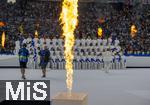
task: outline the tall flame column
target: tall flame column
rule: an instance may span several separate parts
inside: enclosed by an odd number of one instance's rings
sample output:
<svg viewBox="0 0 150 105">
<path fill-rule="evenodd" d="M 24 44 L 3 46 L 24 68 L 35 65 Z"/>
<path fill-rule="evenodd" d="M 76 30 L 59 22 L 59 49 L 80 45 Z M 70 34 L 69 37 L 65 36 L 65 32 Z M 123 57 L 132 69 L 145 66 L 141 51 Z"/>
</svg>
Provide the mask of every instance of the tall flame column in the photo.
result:
<svg viewBox="0 0 150 105">
<path fill-rule="evenodd" d="M 73 78 L 73 65 L 74 53 L 73 49 L 75 42 L 74 32 L 78 23 L 78 18 L 77 20 L 78 14 L 78 0 L 64 0 L 63 2 L 62 11 L 60 17 L 61 23 L 62 25 L 63 35 L 65 39 L 65 46 L 64 44 L 65 49 L 64 53 L 66 61 L 66 66 L 65 64 L 66 72 L 66 81 L 68 92 L 62 92 L 58 94 L 53 98 L 52 99 L 52 105 L 87 105 L 88 99 L 88 98 L 87 94 L 83 93 L 74 93 L 72 92 Z"/>
<path fill-rule="evenodd" d="M 73 65 L 74 53 L 73 49 L 75 41 L 74 32 L 78 23 L 78 0 L 64 0 L 63 2 L 62 11 L 60 17 L 61 23 L 62 25 L 63 35 L 65 39 L 65 43 L 64 45 L 65 49 L 64 53 L 66 62 L 65 69 L 66 67 L 66 79 L 67 77 L 66 82 L 68 91 L 70 92 L 72 91 L 73 79 Z"/>
</svg>

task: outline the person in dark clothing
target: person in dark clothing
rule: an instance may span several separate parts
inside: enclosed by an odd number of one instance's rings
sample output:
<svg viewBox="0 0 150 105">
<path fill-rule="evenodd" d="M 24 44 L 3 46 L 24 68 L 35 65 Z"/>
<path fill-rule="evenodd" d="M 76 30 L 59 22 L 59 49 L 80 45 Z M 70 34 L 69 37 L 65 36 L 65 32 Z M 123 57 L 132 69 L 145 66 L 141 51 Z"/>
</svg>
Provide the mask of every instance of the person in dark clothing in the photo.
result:
<svg viewBox="0 0 150 105">
<path fill-rule="evenodd" d="M 23 44 L 23 46 L 19 51 L 18 53 L 19 57 L 20 67 L 21 69 L 22 79 L 26 79 L 25 74 L 25 69 L 27 66 L 28 59 L 29 55 L 29 52 L 26 48 L 26 44 Z"/>
<path fill-rule="evenodd" d="M 44 46 L 44 49 L 42 51 L 41 49 L 39 53 L 40 57 L 40 65 L 42 70 L 43 76 L 42 75 L 43 78 L 46 77 L 46 67 L 49 61 L 50 53 L 50 52 L 47 47 L 48 46 Z"/>
</svg>

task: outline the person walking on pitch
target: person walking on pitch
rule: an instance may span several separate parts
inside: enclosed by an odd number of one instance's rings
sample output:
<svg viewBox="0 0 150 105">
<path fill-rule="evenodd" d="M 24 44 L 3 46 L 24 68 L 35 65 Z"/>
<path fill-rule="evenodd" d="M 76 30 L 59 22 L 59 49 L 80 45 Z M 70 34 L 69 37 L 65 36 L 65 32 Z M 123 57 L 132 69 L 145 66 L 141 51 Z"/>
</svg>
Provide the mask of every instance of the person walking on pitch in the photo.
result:
<svg viewBox="0 0 150 105">
<path fill-rule="evenodd" d="M 50 53 L 50 52 L 47 47 L 48 46 L 44 46 L 44 49 L 42 51 L 41 49 L 39 53 L 40 57 L 40 65 L 42 70 L 43 76 L 42 75 L 43 78 L 46 77 L 46 67 L 49 61 Z"/>
<path fill-rule="evenodd" d="M 26 49 L 27 45 L 25 44 L 22 45 L 24 46 L 20 49 L 18 53 L 19 57 L 20 67 L 21 69 L 22 79 L 26 79 L 25 74 L 25 69 L 27 66 L 28 59 L 29 55 L 29 51 Z"/>
</svg>

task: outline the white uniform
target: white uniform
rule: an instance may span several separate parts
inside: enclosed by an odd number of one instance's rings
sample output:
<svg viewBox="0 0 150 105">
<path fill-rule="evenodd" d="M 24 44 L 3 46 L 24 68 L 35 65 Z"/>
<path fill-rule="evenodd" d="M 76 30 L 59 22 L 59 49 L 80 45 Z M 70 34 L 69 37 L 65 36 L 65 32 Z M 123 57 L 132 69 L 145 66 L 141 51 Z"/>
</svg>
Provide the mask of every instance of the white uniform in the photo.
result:
<svg viewBox="0 0 150 105">
<path fill-rule="evenodd" d="M 29 37 L 28 39 L 27 37 L 27 43 L 30 43 L 32 40 L 33 39 Z"/>
<path fill-rule="evenodd" d="M 51 40 L 48 38 L 46 40 L 46 46 L 49 48 Z"/>
<path fill-rule="evenodd" d="M 27 39 L 24 39 L 23 42 L 23 44 L 27 44 Z"/>
<path fill-rule="evenodd" d="M 93 44 L 93 45 L 95 48 L 98 42 L 97 41 L 97 40 L 91 40 Z"/>
<path fill-rule="evenodd" d="M 102 42 L 105 47 L 107 44 L 107 39 L 103 39 L 103 42 Z"/>
<path fill-rule="evenodd" d="M 63 46 L 62 42 L 63 44 L 63 39 L 58 39 L 58 43 L 61 48 Z"/>
<path fill-rule="evenodd" d="M 92 42 L 91 39 L 86 39 L 87 43 L 87 46 L 90 46 L 91 42 Z"/>
<path fill-rule="evenodd" d="M 100 46 L 102 44 L 103 40 L 101 39 L 97 39 L 98 46 Z"/>
<path fill-rule="evenodd" d="M 100 52 L 103 52 L 104 48 L 104 46 L 102 45 L 100 45 Z"/>
<path fill-rule="evenodd" d="M 36 47 L 36 43 L 37 44 L 39 39 L 38 38 L 34 38 L 34 43 Z"/>
<path fill-rule="evenodd" d="M 40 38 L 40 43 L 43 47 L 44 41 L 45 43 L 44 39 L 45 38 Z"/>
<path fill-rule="evenodd" d="M 117 38 L 115 41 L 115 46 L 118 46 L 120 42 L 119 41 Z"/>
<path fill-rule="evenodd" d="M 112 40 L 111 36 L 109 39 L 108 37 L 108 45 L 111 45 L 112 41 Z"/>
<path fill-rule="evenodd" d="M 120 52 L 121 58 L 121 69 L 125 69 L 126 67 L 126 58 L 122 52 Z"/>
<path fill-rule="evenodd" d="M 32 40 L 33 39 L 29 37 L 28 39 L 27 37 L 27 43 L 26 41 L 27 45 L 27 49 L 29 50 L 31 45 Z"/>
<path fill-rule="evenodd" d="M 54 48 L 55 50 L 56 48 L 56 46 L 57 40 L 58 39 L 54 38 L 52 40 Z"/>
<path fill-rule="evenodd" d="M 82 47 L 85 47 L 85 44 L 86 40 L 85 39 L 81 39 L 82 45 Z"/>
<path fill-rule="evenodd" d="M 20 41 L 18 39 L 15 43 L 15 54 L 18 54 L 20 47 Z"/>
<path fill-rule="evenodd" d="M 121 48 L 120 46 L 116 46 L 117 52 L 120 52 Z"/>
<path fill-rule="evenodd" d="M 111 51 L 106 51 L 102 53 L 104 64 L 104 69 L 106 69 L 106 73 L 108 73 L 108 71 L 110 68 L 111 67 L 112 55 Z"/>
<path fill-rule="evenodd" d="M 34 59 L 33 58 L 34 54 L 34 50 L 31 46 L 29 50 L 30 57 L 29 55 L 29 58 L 28 67 L 33 69 L 35 67 L 34 64 Z"/>
</svg>

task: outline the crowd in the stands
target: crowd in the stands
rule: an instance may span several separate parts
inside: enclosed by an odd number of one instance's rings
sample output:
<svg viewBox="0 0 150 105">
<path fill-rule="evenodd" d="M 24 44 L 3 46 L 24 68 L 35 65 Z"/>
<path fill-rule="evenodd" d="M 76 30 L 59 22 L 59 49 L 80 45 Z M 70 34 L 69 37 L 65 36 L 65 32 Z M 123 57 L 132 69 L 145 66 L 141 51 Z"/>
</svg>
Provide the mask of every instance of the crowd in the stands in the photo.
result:
<svg viewBox="0 0 150 105">
<path fill-rule="evenodd" d="M 77 39 L 88 38 L 94 39 L 98 38 L 97 30 L 100 26 L 103 30 L 103 34 L 102 38 L 107 38 L 111 36 L 114 39 L 119 39 L 120 45 L 125 51 L 136 52 L 138 51 L 143 52 L 149 52 L 150 50 L 150 8 L 149 4 L 141 5 L 142 4 L 133 5 L 129 5 L 121 3 L 109 3 L 109 4 L 89 2 L 88 3 L 84 2 L 80 2 L 78 10 L 79 10 L 79 23 L 75 31 L 75 35 Z M 26 38 L 30 36 L 34 37 L 35 30 L 37 30 L 39 34 L 39 37 L 51 38 L 60 38 L 62 33 L 61 27 L 59 19 L 62 3 L 57 1 L 49 1 L 21 0 L 13 4 L 11 3 L 7 3 L 6 0 L 0 0 L 0 21 L 6 23 L 6 25 L 0 28 L 0 35 L 4 30 L 6 34 L 6 39 L 5 48 L 0 47 L 0 53 L 12 53 L 15 48 L 15 41 L 19 39 Z M 137 27 L 137 32 L 135 37 L 131 37 L 130 33 L 130 29 L 133 24 Z"/>
</svg>

